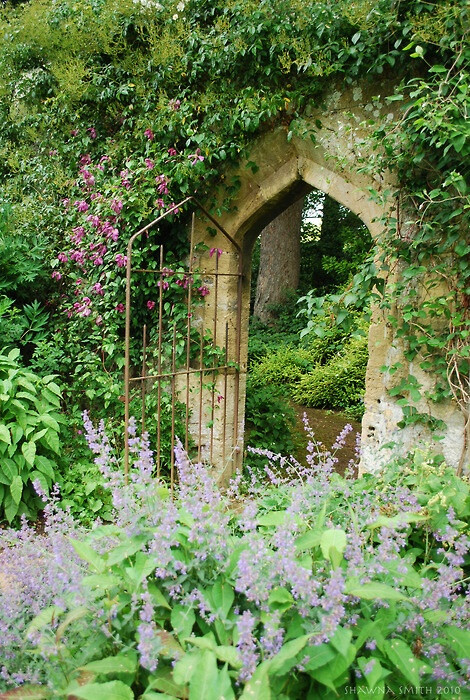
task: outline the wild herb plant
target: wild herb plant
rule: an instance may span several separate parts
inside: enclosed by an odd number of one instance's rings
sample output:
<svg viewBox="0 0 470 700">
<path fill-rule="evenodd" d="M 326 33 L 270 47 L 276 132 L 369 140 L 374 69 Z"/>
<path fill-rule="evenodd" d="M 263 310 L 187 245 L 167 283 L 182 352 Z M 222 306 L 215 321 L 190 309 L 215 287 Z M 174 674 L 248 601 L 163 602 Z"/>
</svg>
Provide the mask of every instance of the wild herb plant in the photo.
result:
<svg viewBox="0 0 470 700">
<path fill-rule="evenodd" d="M 133 465 L 128 486 L 102 426 L 96 430 L 86 416 L 88 440 L 107 482 L 115 510 L 114 525 L 97 524 L 87 533 L 49 503 L 44 536 L 36 536 L 25 523 L 21 532 L 2 531 L 1 672 L 5 698 L 50 698 L 70 695 L 86 699 L 175 697 L 214 700 L 225 698 L 335 698 L 348 693 L 411 697 L 416 693 L 468 698 L 469 613 L 467 592 L 469 485 L 430 453 L 417 450 L 406 466 L 392 465 L 377 477 L 365 476 L 355 481 L 334 474 L 335 452 L 343 446 L 348 426 L 328 453 L 318 453 L 312 434 L 305 468 L 288 457 L 265 453 L 267 480 L 238 475 L 225 493 L 217 486 L 206 466 L 190 463 L 180 445 L 175 449 L 180 481 L 176 500 L 152 474 L 152 453 L 131 425 Z"/>
</svg>

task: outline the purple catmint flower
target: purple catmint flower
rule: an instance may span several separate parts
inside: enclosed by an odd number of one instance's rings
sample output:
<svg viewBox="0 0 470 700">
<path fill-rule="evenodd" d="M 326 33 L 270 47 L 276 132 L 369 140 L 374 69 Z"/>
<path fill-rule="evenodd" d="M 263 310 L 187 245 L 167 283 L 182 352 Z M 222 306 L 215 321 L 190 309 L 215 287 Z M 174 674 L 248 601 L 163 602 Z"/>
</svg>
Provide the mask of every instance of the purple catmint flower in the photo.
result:
<svg viewBox="0 0 470 700">
<path fill-rule="evenodd" d="M 244 681 L 249 680 L 255 671 L 259 658 L 259 654 L 257 650 L 256 639 L 253 633 L 256 626 L 257 621 L 253 614 L 246 609 L 238 618 L 236 625 L 239 636 L 237 646 L 242 664 L 242 667 L 239 674 L 239 680 Z"/>
</svg>

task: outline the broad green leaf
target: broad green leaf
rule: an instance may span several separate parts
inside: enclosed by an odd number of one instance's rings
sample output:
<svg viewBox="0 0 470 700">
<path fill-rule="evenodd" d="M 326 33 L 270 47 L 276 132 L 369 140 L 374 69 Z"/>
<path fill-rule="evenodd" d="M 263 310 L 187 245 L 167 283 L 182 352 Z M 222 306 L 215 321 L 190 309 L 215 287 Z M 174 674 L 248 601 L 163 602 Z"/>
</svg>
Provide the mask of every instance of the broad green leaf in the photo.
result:
<svg viewBox="0 0 470 700">
<path fill-rule="evenodd" d="M 24 377 L 18 377 L 17 380 L 17 384 L 28 390 L 30 393 L 35 394 L 37 393 L 37 390 L 34 384 Z"/>
<path fill-rule="evenodd" d="M 235 700 L 235 694 L 233 690 L 232 685 L 231 679 L 226 665 L 220 670 L 219 670 L 217 682 L 217 694 L 219 700 Z"/>
<path fill-rule="evenodd" d="M 294 601 L 293 597 L 290 592 L 286 589 L 282 587 L 277 587 L 271 591 L 269 596 L 268 603 L 271 609 L 279 610 L 284 611 L 288 609 L 293 605 Z"/>
<path fill-rule="evenodd" d="M 315 670 L 311 671 L 311 676 L 315 679 L 333 690 L 336 688 L 335 681 L 338 678 L 350 667 L 356 656 L 356 649 L 354 645 L 350 645 L 345 656 L 341 654 L 337 653 L 332 660 L 322 667 Z"/>
<path fill-rule="evenodd" d="M 56 640 L 60 641 L 64 633 L 69 626 L 74 622 L 86 616 L 89 612 L 88 608 L 81 606 L 68 612 L 63 621 L 61 622 L 56 631 Z"/>
<path fill-rule="evenodd" d="M 63 614 L 63 610 L 57 606 L 50 606 L 50 607 L 43 609 L 39 614 L 35 616 L 26 629 L 25 638 L 27 638 L 32 632 L 37 631 L 51 624 L 53 620 L 56 620 L 59 616 Z"/>
<path fill-rule="evenodd" d="M 215 583 L 210 591 L 210 597 L 216 610 L 222 613 L 222 617 L 226 618 L 231 609 L 234 599 L 234 594 L 233 587 L 227 582 L 222 583 L 222 582 L 219 578 Z"/>
<path fill-rule="evenodd" d="M 135 656 L 120 654 L 122 655 L 108 657 L 98 660 L 90 662 L 83 666 L 79 667 L 80 670 L 86 671 L 90 671 L 97 674 L 134 673 L 137 667 L 137 660 Z"/>
<path fill-rule="evenodd" d="M 379 660 L 376 658 L 358 657 L 357 662 L 370 689 L 375 689 L 384 678 L 384 670 L 381 665 Z M 371 666 L 371 670 L 366 674 L 364 670 L 367 666 Z"/>
<path fill-rule="evenodd" d="M 10 493 L 8 492 L 5 497 L 3 505 L 6 519 L 10 524 L 15 517 L 18 511 L 19 506 L 13 499 Z"/>
<path fill-rule="evenodd" d="M 419 672 L 420 664 L 414 655 L 411 649 L 404 641 L 397 639 L 390 640 L 385 640 L 382 646 L 385 654 L 394 665 L 409 682 L 415 687 L 419 687 L 420 683 L 420 676 Z"/>
<path fill-rule="evenodd" d="M 133 538 L 132 538 L 107 553 L 106 558 L 106 563 L 108 566 L 112 566 L 130 557 L 143 548 L 141 547 L 147 540 L 147 536 L 138 536 Z"/>
<path fill-rule="evenodd" d="M 271 700 L 272 697 L 269 683 L 268 670 L 269 662 L 264 662 L 258 667 L 250 680 L 246 684 L 243 692 L 239 699 L 240 700 Z"/>
<path fill-rule="evenodd" d="M 74 684 L 67 689 L 67 693 L 83 700 L 134 700 L 134 694 L 131 689 L 127 685 L 120 681 L 112 681 L 105 683 L 91 683 L 83 686 L 79 686 Z"/>
<path fill-rule="evenodd" d="M 173 676 L 174 681 L 179 687 L 188 684 L 199 662 L 199 653 L 187 653 L 174 665 Z"/>
<path fill-rule="evenodd" d="M 39 416 L 39 421 L 45 425 L 58 433 L 59 431 L 60 433 L 60 427 L 56 420 L 49 414 L 48 413 L 44 413 L 40 415 Z"/>
<path fill-rule="evenodd" d="M 117 576 L 109 574 L 98 574 L 86 576 L 82 580 L 82 584 L 88 587 L 93 588 L 105 590 L 109 590 L 109 589 L 121 584 L 121 579 Z"/>
<path fill-rule="evenodd" d="M 330 640 L 330 644 L 341 654 L 346 657 L 348 653 L 349 648 L 352 637 L 352 631 L 338 626 L 333 636 Z"/>
<path fill-rule="evenodd" d="M 47 389 L 51 391 L 59 397 L 61 397 L 62 393 L 60 388 L 56 383 L 52 382 L 48 382 L 47 385 Z"/>
<path fill-rule="evenodd" d="M 320 541 L 320 545 L 324 558 L 330 561 L 334 566 L 338 566 L 341 560 L 347 544 L 347 537 L 345 531 L 341 529 L 327 529 L 322 534 Z"/>
<path fill-rule="evenodd" d="M 346 581 L 345 593 L 362 599 L 369 600 L 381 599 L 384 600 L 405 600 L 408 598 L 399 591 L 388 585 L 380 582 L 375 582 L 360 584 L 355 581 Z"/>
<path fill-rule="evenodd" d="M 173 677 L 172 670 L 162 664 L 157 667 L 157 670 L 152 675 L 152 679 L 146 689 L 146 693 L 153 690 L 157 690 L 172 697 L 187 699 L 187 685 L 177 685 Z"/>
<path fill-rule="evenodd" d="M 35 461 L 35 468 L 43 473 L 51 479 L 54 479 L 55 473 L 53 468 L 53 464 L 50 460 L 45 457 L 41 455 L 37 455 Z"/>
<path fill-rule="evenodd" d="M 217 687 L 218 675 L 217 663 L 215 654 L 209 650 L 205 650 L 200 653 L 196 667 L 190 678 L 189 685 L 189 700 L 220 700 Z"/>
<path fill-rule="evenodd" d="M 2 458 L 0 465 L 0 473 L 2 473 L 5 478 L 1 479 L 2 483 L 9 485 L 14 478 L 18 475 L 18 467 L 12 459 L 6 458 Z"/>
<path fill-rule="evenodd" d="M 165 608 L 171 611 L 171 607 L 167 601 L 165 597 L 158 587 L 155 584 L 151 583 L 148 585 L 148 589 L 152 596 L 154 605 Z"/>
<path fill-rule="evenodd" d="M 156 567 L 157 564 L 154 558 L 142 552 L 137 552 L 134 566 L 125 568 L 125 572 L 126 574 L 132 582 L 134 590 L 135 591 L 145 578 L 151 574 Z"/>
<path fill-rule="evenodd" d="M 93 567 L 98 573 L 102 573 L 104 571 L 105 565 L 104 559 L 96 552 L 86 543 L 81 541 L 70 539 L 72 545 L 80 558 L 85 561 Z"/>
<path fill-rule="evenodd" d="M 23 436 L 24 432 L 22 428 L 17 424 L 10 424 L 9 428 L 13 439 L 13 441 L 15 444 L 19 442 Z"/>
<path fill-rule="evenodd" d="M 175 605 L 171 613 L 171 625 L 178 636 L 180 641 L 190 636 L 196 619 L 195 613 L 193 609 L 187 606 Z"/>
<path fill-rule="evenodd" d="M 8 444 L 11 444 L 11 437 L 10 432 L 6 425 L 4 424 L 0 424 L 0 440 Z"/>
<path fill-rule="evenodd" d="M 451 643 L 458 659 L 463 659 L 461 658 L 470 659 L 470 631 L 454 626 L 446 626 L 444 629 L 444 634 Z"/>
<path fill-rule="evenodd" d="M 15 476 L 10 485 L 10 492 L 14 502 L 18 505 L 20 503 L 23 490 L 23 482 L 20 476 Z"/>
<path fill-rule="evenodd" d="M 305 651 L 305 657 L 309 660 L 302 663 L 306 670 L 312 671 L 328 664 L 331 660 L 337 656 L 336 652 L 332 649 L 330 645 L 325 643 L 317 646 L 308 647 Z"/>
<path fill-rule="evenodd" d="M 323 532 L 318 530 L 311 530 L 296 539 L 295 544 L 296 549 L 302 551 L 309 550 L 319 545 L 322 537 Z"/>
<path fill-rule="evenodd" d="M 272 511 L 258 517 L 257 520 L 258 525 L 267 526 L 275 526 L 283 524 L 286 518 L 286 511 Z"/>
<path fill-rule="evenodd" d="M 47 430 L 49 431 L 44 435 L 43 439 L 54 453 L 60 454 L 61 450 L 60 446 L 60 442 L 57 433 L 51 430 Z"/>
<path fill-rule="evenodd" d="M 36 453 L 36 445 L 34 441 L 30 441 L 26 443 L 23 443 L 21 447 L 22 453 L 26 461 L 30 466 L 34 466 L 35 457 Z"/>
<path fill-rule="evenodd" d="M 269 675 L 283 675 L 289 671 L 297 662 L 297 655 L 305 646 L 309 638 L 307 634 L 288 642 L 283 645 L 280 650 L 270 661 L 268 671 Z"/>
</svg>

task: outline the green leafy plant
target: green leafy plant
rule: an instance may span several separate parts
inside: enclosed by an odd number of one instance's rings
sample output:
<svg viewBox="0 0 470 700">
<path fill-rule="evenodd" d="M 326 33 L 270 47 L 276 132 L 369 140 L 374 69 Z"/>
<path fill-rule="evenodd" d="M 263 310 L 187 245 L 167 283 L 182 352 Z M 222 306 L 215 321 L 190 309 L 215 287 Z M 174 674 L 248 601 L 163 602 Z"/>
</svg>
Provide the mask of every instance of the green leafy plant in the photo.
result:
<svg viewBox="0 0 470 700">
<path fill-rule="evenodd" d="M 0 617 L 4 624 L 3 653 L 8 665 L 2 676 L 3 698 L 59 698 L 69 694 L 88 700 L 168 697 L 201 700 L 268 698 L 275 700 L 332 700 L 342 694 L 400 695 L 406 686 L 431 696 L 469 697 L 466 675 L 470 638 L 465 592 L 469 545 L 470 486 L 428 450 L 417 450 L 402 463 L 389 464 L 378 477 L 366 476 L 354 482 L 331 473 L 331 454 L 318 454 L 309 446 L 306 468 L 288 458 L 269 456 L 270 485 L 263 475 L 242 485 L 237 478 L 226 495 L 217 488 L 203 465 L 192 465 L 180 447 L 175 455 L 179 471 L 178 498 L 173 502 L 167 489 L 153 477 L 147 442 L 136 437 L 131 483 L 125 486 L 120 465 L 112 456 L 105 436 L 87 421 L 88 438 L 114 497 L 116 521 L 85 531 L 48 504 L 46 536 L 37 537 L 25 527 L 20 538 L 14 531 L 1 531 L 2 582 L 9 582 L 0 601 Z M 22 585 L 22 606 L 13 587 Z"/>
<path fill-rule="evenodd" d="M 61 425 L 63 419 L 60 413 L 61 390 L 54 380 L 54 375 L 41 377 L 22 367 L 18 362 L 19 350 L 12 350 L 6 355 L 0 354 L 0 509 L 1 517 L 11 523 L 17 515 L 24 515 L 33 520 L 43 505 L 32 485 L 37 481 L 42 492 L 48 493 L 53 483 L 60 479 L 60 473 L 57 466 L 61 456 Z"/>
</svg>

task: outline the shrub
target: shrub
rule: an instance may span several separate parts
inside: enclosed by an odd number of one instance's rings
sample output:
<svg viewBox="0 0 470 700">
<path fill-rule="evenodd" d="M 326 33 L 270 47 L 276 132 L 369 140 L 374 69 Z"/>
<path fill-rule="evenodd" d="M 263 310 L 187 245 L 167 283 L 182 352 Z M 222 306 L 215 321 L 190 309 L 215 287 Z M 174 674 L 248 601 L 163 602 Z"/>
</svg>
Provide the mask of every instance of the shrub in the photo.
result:
<svg viewBox="0 0 470 700">
<path fill-rule="evenodd" d="M 360 417 L 363 411 L 362 402 L 365 384 L 365 375 L 368 357 L 367 338 L 362 337 L 351 339 L 342 352 L 328 361 L 325 365 L 318 365 L 310 372 L 302 376 L 292 393 L 293 399 L 300 404 L 313 407 L 346 410 L 355 417 Z"/>
<path fill-rule="evenodd" d="M 425 688 L 429 696 L 452 695 L 452 687 L 466 694 L 470 637 L 464 566 L 468 551 L 469 485 L 450 469 L 419 450 L 409 458 L 408 469 L 393 465 L 378 477 L 366 476 L 355 482 L 333 474 L 334 455 L 317 455 L 312 441 L 305 468 L 293 461 L 273 456 L 268 471 L 276 488 L 251 478 L 240 500 L 240 477 L 235 479 L 227 495 L 220 491 L 203 465 L 191 465 L 180 447 L 175 451 L 179 474 L 178 499 L 172 500 L 164 486 L 153 478 L 151 454 L 145 441 L 132 434 L 134 464 L 129 485 L 125 487 L 119 462 L 112 454 L 105 435 L 88 424 L 89 440 L 112 493 L 116 523 L 82 531 L 49 503 L 44 537 L 37 537 L 28 529 L 2 532 L 0 625 L 2 630 L 1 673 L 3 688 L 34 683 L 8 692 L 4 697 L 111 699 L 192 697 L 196 700 L 267 698 L 279 699 L 335 698 L 342 694 L 400 694 L 404 687 Z"/>
<path fill-rule="evenodd" d="M 59 413 L 61 392 L 54 380 L 54 375 L 41 377 L 23 368 L 18 362 L 19 349 L 9 351 L 8 355 L 0 354 L 0 517 L 11 523 L 15 516 L 24 514 L 34 519 L 42 505 L 33 488 L 33 482 L 37 481 L 47 493 L 52 484 L 58 480 L 57 461 L 61 451 L 60 435 L 62 418 Z"/>
<path fill-rule="evenodd" d="M 302 347 L 296 348 L 288 345 L 284 345 L 266 355 L 252 366 L 250 373 L 250 379 L 254 386 L 263 386 L 267 384 L 285 385 L 292 389 L 305 373 L 313 369 L 316 363 L 317 357 L 317 353 L 314 348 L 307 349 Z"/>
<path fill-rule="evenodd" d="M 289 403 L 284 388 L 270 384 L 256 385 L 250 378 L 247 385 L 245 412 L 246 431 L 245 442 L 253 447 L 267 449 L 288 454 L 294 451 L 295 447 L 293 435 L 295 429 L 296 419 L 295 412 Z M 250 466 L 258 466 L 259 460 L 250 455 Z"/>
</svg>

